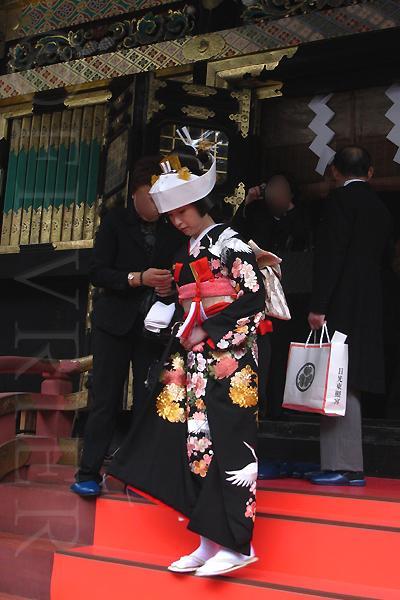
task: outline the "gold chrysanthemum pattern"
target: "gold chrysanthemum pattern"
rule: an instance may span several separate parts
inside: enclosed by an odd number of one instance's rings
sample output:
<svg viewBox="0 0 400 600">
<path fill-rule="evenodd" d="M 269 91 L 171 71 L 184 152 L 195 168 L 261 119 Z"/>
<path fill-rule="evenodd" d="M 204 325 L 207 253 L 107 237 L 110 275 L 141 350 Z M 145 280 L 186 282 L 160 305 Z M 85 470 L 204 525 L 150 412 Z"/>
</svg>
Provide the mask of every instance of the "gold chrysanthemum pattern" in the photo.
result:
<svg viewBox="0 0 400 600">
<path fill-rule="evenodd" d="M 181 404 L 185 397 L 185 392 L 184 388 L 173 383 L 164 386 L 157 398 L 156 403 L 157 414 L 164 419 L 170 422 L 175 423 L 181 422 L 182 424 L 186 420 L 184 407 Z"/>
<path fill-rule="evenodd" d="M 258 401 L 258 378 L 256 373 L 248 364 L 242 369 L 235 373 L 231 380 L 229 394 L 230 398 L 233 403 L 245 408 L 256 406 Z"/>
</svg>

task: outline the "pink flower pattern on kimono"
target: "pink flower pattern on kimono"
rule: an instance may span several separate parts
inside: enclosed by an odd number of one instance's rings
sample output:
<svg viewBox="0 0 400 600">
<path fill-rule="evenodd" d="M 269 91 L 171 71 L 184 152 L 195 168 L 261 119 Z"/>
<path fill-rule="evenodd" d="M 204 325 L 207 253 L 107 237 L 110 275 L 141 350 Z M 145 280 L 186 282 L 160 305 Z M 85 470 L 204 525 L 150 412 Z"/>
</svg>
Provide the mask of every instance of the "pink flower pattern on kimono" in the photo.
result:
<svg viewBox="0 0 400 600">
<path fill-rule="evenodd" d="M 193 389 L 195 394 L 196 398 L 199 398 L 204 395 L 206 387 L 207 382 L 204 376 L 200 373 L 192 373 L 191 378 L 190 389 Z"/>
<path fill-rule="evenodd" d="M 253 496 L 252 495 L 246 503 L 245 517 L 250 518 L 254 521 L 255 521 L 256 511 L 256 501 L 255 501 Z"/>
<path fill-rule="evenodd" d="M 237 370 L 238 366 L 238 362 L 234 357 L 228 356 L 221 360 L 216 363 L 214 369 L 215 379 L 222 379 L 230 376 Z"/>
</svg>

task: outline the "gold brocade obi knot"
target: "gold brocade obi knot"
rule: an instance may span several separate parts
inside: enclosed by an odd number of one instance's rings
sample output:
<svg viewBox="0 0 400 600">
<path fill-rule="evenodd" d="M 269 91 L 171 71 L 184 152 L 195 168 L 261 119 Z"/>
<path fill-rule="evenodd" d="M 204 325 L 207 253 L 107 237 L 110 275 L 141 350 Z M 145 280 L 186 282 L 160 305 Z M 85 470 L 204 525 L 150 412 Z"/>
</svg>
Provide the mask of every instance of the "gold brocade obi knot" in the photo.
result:
<svg viewBox="0 0 400 600">
<path fill-rule="evenodd" d="M 185 320 L 178 333 L 178 337 L 187 338 L 193 328 L 196 324 L 201 325 L 208 317 L 218 313 L 235 300 L 237 295 L 229 279 L 225 277 L 200 282 L 198 281 L 178 287 L 179 302 L 183 307 L 185 311 Z"/>
</svg>

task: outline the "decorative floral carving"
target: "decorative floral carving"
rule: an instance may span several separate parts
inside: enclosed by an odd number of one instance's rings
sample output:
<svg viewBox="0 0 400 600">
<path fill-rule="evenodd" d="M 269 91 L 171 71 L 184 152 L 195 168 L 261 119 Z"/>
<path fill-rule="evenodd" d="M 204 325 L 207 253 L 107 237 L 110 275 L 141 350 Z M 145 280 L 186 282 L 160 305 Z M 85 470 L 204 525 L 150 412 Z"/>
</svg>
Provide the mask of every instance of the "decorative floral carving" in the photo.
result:
<svg viewBox="0 0 400 600">
<path fill-rule="evenodd" d="M 357 3 L 353 0 L 241 0 L 245 7 L 242 13 L 242 17 L 245 22 L 252 21 L 258 19 L 273 19 L 291 16 L 298 14 L 303 14 L 329 8 L 335 8 Z"/>
<path fill-rule="evenodd" d="M 104 25 L 95 25 L 91 24 L 73 31 L 63 32 L 45 36 L 31 40 L 26 39 L 19 42 L 9 48 L 7 68 L 9 72 L 16 72 L 56 63 L 68 61 L 120 49 L 129 49 L 139 46 L 169 40 L 176 39 L 191 33 L 194 28 L 194 7 L 187 5 L 181 10 L 170 10 L 165 13 L 157 14 L 150 12 L 139 18 L 115 21 Z"/>
</svg>

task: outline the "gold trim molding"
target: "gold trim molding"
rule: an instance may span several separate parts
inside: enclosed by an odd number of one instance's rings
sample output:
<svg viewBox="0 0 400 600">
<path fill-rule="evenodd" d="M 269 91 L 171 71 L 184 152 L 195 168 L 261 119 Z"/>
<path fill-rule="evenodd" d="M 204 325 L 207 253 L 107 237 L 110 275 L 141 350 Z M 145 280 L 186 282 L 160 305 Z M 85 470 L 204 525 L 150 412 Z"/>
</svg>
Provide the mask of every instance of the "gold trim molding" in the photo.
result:
<svg viewBox="0 0 400 600">
<path fill-rule="evenodd" d="M 210 61 L 207 66 L 206 85 L 209 86 L 223 88 L 229 88 L 232 84 L 241 80 L 245 74 L 249 74 L 257 78 L 265 67 L 268 71 L 273 71 L 279 64 L 284 57 L 291 58 L 297 53 L 298 46 L 288 48 L 257 53 L 253 54 L 214 61 Z"/>
<path fill-rule="evenodd" d="M 257 88 L 255 92 L 255 96 L 257 100 L 264 100 L 269 99 L 275 97 L 279 97 L 283 95 L 281 90 L 283 86 L 283 82 L 277 81 L 270 81 L 267 85 Z"/>
<path fill-rule="evenodd" d="M 93 239 L 86 239 L 84 240 L 77 240 L 61 241 L 53 242 L 52 245 L 55 251 L 62 250 L 71 250 L 89 248 L 93 248 Z"/>
<path fill-rule="evenodd" d="M 64 101 L 64 105 L 68 108 L 74 108 L 84 106 L 90 106 L 105 103 L 111 99 L 112 95 L 111 91 L 107 89 L 102 90 L 98 90 L 90 92 L 83 93 L 72 94 L 66 97 Z"/>
<path fill-rule="evenodd" d="M 8 128 L 8 120 L 12 118 L 23 117 L 32 114 L 33 107 L 32 102 L 27 103 L 23 103 L 10 106 L 0 106 L 0 139 L 7 138 Z"/>
<path fill-rule="evenodd" d="M 19 253 L 20 251 L 20 247 L 19 245 L 15 246 L 7 245 L 1 246 L 0 244 L 0 254 L 6 254 Z"/>
</svg>

